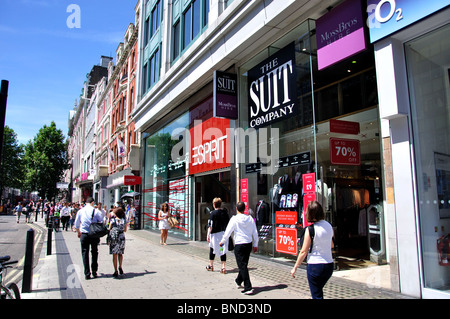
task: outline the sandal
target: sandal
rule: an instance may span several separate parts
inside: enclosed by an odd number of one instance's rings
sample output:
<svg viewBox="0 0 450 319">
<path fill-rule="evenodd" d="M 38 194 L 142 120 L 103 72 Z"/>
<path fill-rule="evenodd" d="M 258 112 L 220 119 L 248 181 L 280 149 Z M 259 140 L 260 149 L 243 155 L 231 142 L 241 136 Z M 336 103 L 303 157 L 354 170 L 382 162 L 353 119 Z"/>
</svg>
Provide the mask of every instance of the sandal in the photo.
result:
<svg viewBox="0 0 450 319">
<path fill-rule="evenodd" d="M 226 269 L 224 268 L 222 268 L 220 272 L 220 273 L 225 274 L 227 273 Z"/>
<path fill-rule="evenodd" d="M 206 265 L 206 270 L 209 271 L 213 271 L 214 269 L 214 267 L 209 265 L 207 267 Z"/>
</svg>

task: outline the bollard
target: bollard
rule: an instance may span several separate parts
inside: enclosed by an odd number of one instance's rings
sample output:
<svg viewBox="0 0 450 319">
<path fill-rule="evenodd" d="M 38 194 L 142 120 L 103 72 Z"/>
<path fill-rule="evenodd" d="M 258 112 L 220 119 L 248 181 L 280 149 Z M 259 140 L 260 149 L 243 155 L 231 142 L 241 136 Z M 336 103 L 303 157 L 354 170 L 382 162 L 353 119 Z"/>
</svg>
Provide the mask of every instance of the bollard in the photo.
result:
<svg viewBox="0 0 450 319">
<path fill-rule="evenodd" d="M 27 232 L 26 246 L 24 266 L 23 274 L 22 287 L 22 293 L 28 293 L 32 291 L 33 264 L 34 250 L 34 230 L 30 228 Z"/>
<path fill-rule="evenodd" d="M 52 253 L 52 235 L 53 231 L 52 228 L 49 228 L 47 232 L 47 255 L 51 255 Z"/>
</svg>

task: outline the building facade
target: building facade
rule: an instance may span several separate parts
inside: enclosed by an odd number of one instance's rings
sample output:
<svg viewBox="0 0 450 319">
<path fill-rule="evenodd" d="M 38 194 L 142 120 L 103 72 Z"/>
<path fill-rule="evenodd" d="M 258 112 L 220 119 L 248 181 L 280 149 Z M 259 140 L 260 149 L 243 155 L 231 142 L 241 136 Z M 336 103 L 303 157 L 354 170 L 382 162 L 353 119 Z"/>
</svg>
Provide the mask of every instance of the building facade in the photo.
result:
<svg viewBox="0 0 450 319">
<path fill-rule="evenodd" d="M 141 28 L 138 44 L 139 55 L 137 103 L 132 115 L 135 119 L 135 130 L 142 133 L 142 228 L 157 229 L 157 215 L 161 204 L 167 201 L 180 223 L 172 232 L 193 240 L 204 240 L 213 197 L 221 197 L 231 215 L 238 200 L 244 201 L 258 226 L 260 253 L 274 258 L 288 260 L 296 258 L 298 234 L 305 225 L 304 210 L 308 202 L 315 199 L 321 202 L 335 231 L 337 268 L 345 268 L 351 260 L 365 261 L 369 264 L 390 264 L 391 288 L 409 295 L 424 297 L 436 295 L 448 298 L 448 273 L 446 254 L 435 248 L 437 242 L 446 252 L 447 216 L 446 142 L 444 132 L 432 158 L 420 159 L 421 163 L 440 163 L 434 171 L 416 166 L 421 149 L 410 149 L 422 135 L 413 130 L 447 128 L 449 74 L 445 70 L 445 44 L 426 53 L 432 55 L 439 51 L 437 72 L 423 82 L 438 78 L 441 88 L 435 97 L 442 107 L 435 117 L 441 121 L 436 127 L 435 120 L 411 123 L 410 90 L 421 95 L 420 84 L 411 80 L 426 66 L 408 65 L 416 62 L 417 47 L 429 45 L 424 35 L 448 25 L 448 3 L 442 2 L 418 23 L 414 21 L 402 31 L 373 40 L 372 19 L 378 18 L 385 24 L 397 11 L 395 1 L 218 1 L 191 0 L 170 2 L 150 0 L 141 2 Z M 419 185 L 428 196 L 433 189 L 442 203 L 432 228 L 421 222 L 428 212 L 421 207 L 429 198 L 420 199 Z M 405 166 L 405 153 L 411 156 Z M 440 255 L 441 261 L 430 266 Z M 434 129 L 426 136 L 436 136 Z"/>
<path fill-rule="evenodd" d="M 426 298 L 449 298 L 450 268 L 448 257 L 450 217 L 449 177 L 450 163 L 449 121 L 450 105 L 449 40 L 445 35 L 450 29 L 450 1 L 430 1 L 424 6 L 415 2 L 397 2 L 389 1 L 389 6 L 384 6 L 383 1 L 368 1 L 371 15 L 370 39 L 374 46 L 378 87 L 380 118 L 382 122 L 381 136 L 383 140 L 383 148 L 389 150 L 391 165 L 391 177 L 387 186 L 387 196 L 386 209 L 393 212 L 388 225 L 391 229 L 390 234 L 396 237 L 388 239 L 397 254 L 400 288 L 405 293 Z M 401 17 L 396 13 L 401 8 Z"/>
<path fill-rule="evenodd" d="M 100 65 L 94 66 L 88 76 L 79 102 L 69 116 L 69 156 L 72 160 L 71 170 L 72 180 L 72 202 L 84 202 L 88 196 L 93 196 L 97 203 L 101 203 L 109 208 L 122 201 L 121 196 L 132 189 L 138 191 L 140 183 L 139 176 L 140 155 L 139 151 L 140 134 L 134 130 L 134 122 L 130 115 L 135 105 L 136 65 L 137 58 L 136 53 L 140 6 L 138 1 L 135 10 L 135 24 L 130 23 L 125 33 L 123 43 L 119 43 L 116 52 L 116 65 L 111 57 L 102 57 Z M 138 201 L 134 204 L 139 205 Z"/>
</svg>

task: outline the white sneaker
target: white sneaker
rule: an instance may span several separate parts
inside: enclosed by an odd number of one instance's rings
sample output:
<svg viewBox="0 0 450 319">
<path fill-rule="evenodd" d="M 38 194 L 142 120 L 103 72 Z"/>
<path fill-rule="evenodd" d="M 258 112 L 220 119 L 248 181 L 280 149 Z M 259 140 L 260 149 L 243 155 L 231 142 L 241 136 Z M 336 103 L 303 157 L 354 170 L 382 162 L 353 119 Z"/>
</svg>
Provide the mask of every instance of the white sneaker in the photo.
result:
<svg viewBox="0 0 450 319">
<path fill-rule="evenodd" d="M 252 289 L 248 290 L 245 290 L 241 291 L 242 294 L 249 295 L 253 294 L 254 290 Z"/>
</svg>

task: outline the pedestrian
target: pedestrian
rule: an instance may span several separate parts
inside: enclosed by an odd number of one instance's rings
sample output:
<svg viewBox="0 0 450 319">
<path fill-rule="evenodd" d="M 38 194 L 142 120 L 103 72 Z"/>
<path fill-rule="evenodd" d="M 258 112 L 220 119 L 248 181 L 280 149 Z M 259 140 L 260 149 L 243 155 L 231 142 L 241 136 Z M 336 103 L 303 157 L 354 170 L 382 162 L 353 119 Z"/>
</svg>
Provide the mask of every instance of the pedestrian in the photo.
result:
<svg viewBox="0 0 450 319">
<path fill-rule="evenodd" d="M 69 204 L 67 201 L 64 206 L 60 209 L 60 213 L 62 226 L 62 229 L 67 231 L 68 229 L 69 222 L 70 218 L 70 209 Z"/>
<path fill-rule="evenodd" d="M 101 214 L 95 207 L 94 199 L 92 197 L 88 197 L 86 201 L 87 205 L 78 211 L 75 221 L 75 227 L 78 234 L 78 238 L 80 238 L 82 257 L 83 261 L 85 278 L 90 280 L 91 276 L 91 270 L 94 278 L 97 278 L 98 262 L 98 246 L 101 238 L 93 238 L 88 236 L 89 231 L 89 227 L 92 222 L 103 222 Z M 92 261 L 91 266 L 89 263 L 89 249 L 91 249 Z"/>
<path fill-rule="evenodd" d="M 120 272 L 121 276 L 124 273 L 122 267 L 124 250 L 125 248 L 125 234 L 124 234 L 127 230 L 127 225 L 128 225 L 125 213 L 122 208 L 118 207 L 119 208 L 114 209 L 114 214 L 109 222 L 109 226 L 110 242 L 109 244 L 110 252 L 113 256 L 113 264 L 115 272 L 112 277 L 117 278 Z"/>
<path fill-rule="evenodd" d="M 228 251 L 228 241 L 221 247 L 219 245 L 230 219 L 227 210 L 221 208 L 222 200 L 219 198 L 213 198 L 213 206 L 215 210 L 211 211 L 208 223 L 207 240 L 209 243 L 210 250 L 209 255 L 209 265 L 205 268 L 209 271 L 213 271 L 214 269 L 213 265 L 215 257 L 215 255 L 220 254 L 220 258 L 222 265 L 222 267 L 220 271 L 222 274 L 226 274 L 226 254 Z"/>
<path fill-rule="evenodd" d="M 24 208 L 22 209 L 24 210 L 22 210 L 25 215 L 26 219 L 26 223 L 29 223 L 30 220 L 31 208 L 32 207 L 30 202 L 28 202 Z"/>
<path fill-rule="evenodd" d="M 242 202 L 238 202 L 236 206 L 237 214 L 231 218 L 221 241 L 219 245 L 224 245 L 228 240 L 231 234 L 234 232 L 234 248 L 235 256 L 239 272 L 235 281 L 238 288 L 242 288 L 242 283 L 244 283 L 244 288 L 241 293 L 248 295 L 252 294 L 253 290 L 248 270 L 248 264 L 250 255 L 253 250 L 255 254 L 258 250 L 258 234 L 255 223 L 252 217 L 245 214 L 245 204 Z"/>
<path fill-rule="evenodd" d="M 170 229 L 170 225 L 168 222 L 168 218 L 171 217 L 169 207 L 167 203 L 163 203 L 158 214 L 159 226 L 159 228 L 161 232 L 161 237 L 160 244 L 163 245 L 167 245 L 166 240 L 167 242 L 168 230 Z"/>
<path fill-rule="evenodd" d="M 20 202 L 18 202 L 18 204 L 13 210 L 13 211 L 17 216 L 17 223 L 19 223 L 21 214 L 22 214 L 23 208 L 22 203 Z"/>
<path fill-rule="evenodd" d="M 74 230 L 74 226 L 76 215 L 78 210 L 77 205 L 76 203 L 72 203 L 70 206 L 70 215 L 69 224 L 71 231 L 76 231 Z"/>
<path fill-rule="evenodd" d="M 311 238 L 308 227 L 305 231 L 303 246 L 302 247 L 295 264 L 291 271 L 291 275 L 295 278 L 296 271 L 307 255 L 307 277 L 310 289 L 311 295 L 313 299 L 323 299 L 323 288 L 331 276 L 333 271 L 333 264 L 332 249 L 334 245 L 333 242 L 333 231 L 332 227 L 328 222 L 324 220 L 325 215 L 322 206 L 317 201 L 313 201 L 308 204 L 306 212 L 306 219 L 309 223 L 313 223 L 314 231 L 312 249 L 310 253 L 308 253 L 311 245 Z"/>
</svg>

